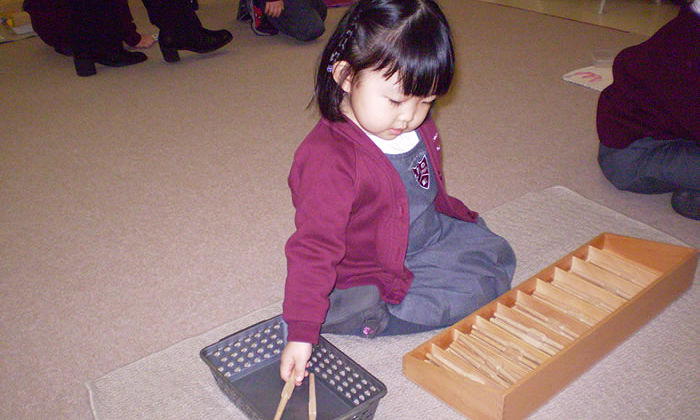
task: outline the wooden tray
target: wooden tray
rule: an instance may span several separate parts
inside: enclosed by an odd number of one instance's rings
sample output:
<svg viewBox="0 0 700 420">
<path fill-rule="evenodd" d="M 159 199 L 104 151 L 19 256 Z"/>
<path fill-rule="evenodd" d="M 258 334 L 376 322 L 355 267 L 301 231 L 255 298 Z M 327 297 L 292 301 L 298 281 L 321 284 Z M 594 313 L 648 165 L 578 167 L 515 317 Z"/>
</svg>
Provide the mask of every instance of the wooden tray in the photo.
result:
<svg viewBox="0 0 700 420">
<path fill-rule="evenodd" d="M 603 233 L 503 295 L 404 355 L 403 372 L 410 379 L 472 419 L 520 419 L 531 413 L 650 320 L 692 285 L 698 258 L 698 250 L 690 248 L 612 234 Z"/>
</svg>

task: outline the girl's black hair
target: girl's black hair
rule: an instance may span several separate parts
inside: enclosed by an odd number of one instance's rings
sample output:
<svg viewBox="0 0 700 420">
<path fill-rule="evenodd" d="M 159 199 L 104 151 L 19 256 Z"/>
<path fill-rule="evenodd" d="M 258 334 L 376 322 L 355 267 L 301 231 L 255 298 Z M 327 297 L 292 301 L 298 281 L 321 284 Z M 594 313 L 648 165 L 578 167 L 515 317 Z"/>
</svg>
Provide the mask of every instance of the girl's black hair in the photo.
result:
<svg viewBox="0 0 700 420">
<path fill-rule="evenodd" d="M 384 70 L 387 79 L 397 72 L 406 96 L 421 96 L 442 95 L 448 91 L 454 72 L 454 54 L 449 26 L 443 13 L 433 0 L 360 0 L 346 12 L 329 41 L 322 55 L 316 78 L 315 95 L 322 116 L 331 121 L 340 121 L 344 119 L 339 107 L 345 93 L 333 78 L 332 67 L 335 62 L 344 61 L 349 62 L 348 74 L 356 74 L 365 69 Z"/>
</svg>

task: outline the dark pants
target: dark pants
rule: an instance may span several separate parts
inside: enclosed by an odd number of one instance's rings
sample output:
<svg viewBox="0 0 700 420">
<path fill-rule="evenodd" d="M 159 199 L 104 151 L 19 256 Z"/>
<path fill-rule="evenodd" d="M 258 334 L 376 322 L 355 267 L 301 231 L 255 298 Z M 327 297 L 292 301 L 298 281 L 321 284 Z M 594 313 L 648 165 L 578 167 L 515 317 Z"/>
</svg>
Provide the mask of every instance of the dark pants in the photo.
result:
<svg viewBox="0 0 700 420">
<path fill-rule="evenodd" d="M 268 17 L 269 22 L 282 33 L 301 41 L 307 41 L 312 40 L 322 35 L 325 30 L 324 22 L 327 14 L 327 8 L 323 0 L 294 0 L 294 1 L 284 1 L 284 10 L 278 18 L 274 18 Z"/>
<path fill-rule="evenodd" d="M 435 329 L 451 325 L 461 318 L 448 321 L 443 325 L 431 326 L 418 324 L 406 321 L 396 317 L 389 313 L 385 305 L 381 300 L 377 287 L 371 285 L 342 289 L 335 289 L 329 296 L 330 303 L 325 322 L 322 328 L 322 333 L 353 335 L 368 337 L 365 328 L 368 320 L 377 321 L 378 331 L 374 332 L 378 336 L 400 335 L 416 333 Z"/>
<path fill-rule="evenodd" d="M 124 9 L 115 6 L 117 0 L 25 0 L 23 7 L 30 16 L 33 29 L 46 44 L 55 48 L 58 52 L 69 55 L 78 52 L 91 52 L 108 53 L 121 47 L 122 37 L 122 28 L 124 18 L 120 14 Z"/>
<path fill-rule="evenodd" d="M 663 193 L 681 190 L 700 190 L 700 143 L 693 141 L 681 139 L 675 140 L 656 140 L 652 138 L 644 138 L 636 141 L 626 148 L 622 149 L 609 148 L 601 143 L 599 147 L 598 162 L 606 178 L 619 189 L 633 192 L 650 194 Z"/>
<path fill-rule="evenodd" d="M 119 51 L 122 47 L 121 32 L 120 27 L 121 21 L 115 18 L 116 11 L 112 3 L 108 0 L 73 0 L 73 44 L 74 54 L 79 56 L 83 54 L 111 54 Z"/>
<path fill-rule="evenodd" d="M 32 27 L 43 42 L 52 47 L 62 54 L 71 55 L 73 48 L 73 12 L 71 3 L 66 0 L 24 0 L 23 9 L 30 15 Z"/>
<path fill-rule="evenodd" d="M 109 53 L 121 48 L 124 35 L 125 25 L 131 24 L 131 16 L 127 8 L 125 14 L 121 0 L 25 0 L 24 7 L 31 17 L 33 28 L 44 42 L 62 53 L 78 52 Z M 202 27 L 199 19 L 187 0 L 143 0 L 151 22 L 163 32 L 173 34 L 176 38 L 187 37 Z"/>
<path fill-rule="evenodd" d="M 202 26 L 195 12 L 190 5 L 188 0 L 142 0 L 147 10 L 150 22 L 159 28 L 161 32 L 172 34 L 177 38 L 183 37 L 187 37 L 195 32 Z"/>
</svg>

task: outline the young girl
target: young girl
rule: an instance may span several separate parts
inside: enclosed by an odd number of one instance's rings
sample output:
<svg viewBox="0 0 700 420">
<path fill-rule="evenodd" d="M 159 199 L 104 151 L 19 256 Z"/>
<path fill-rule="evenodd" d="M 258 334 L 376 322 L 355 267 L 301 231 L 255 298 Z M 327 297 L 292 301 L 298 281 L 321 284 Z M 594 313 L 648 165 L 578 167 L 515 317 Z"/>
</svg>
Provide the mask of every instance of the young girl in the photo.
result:
<svg viewBox="0 0 700 420">
<path fill-rule="evenodd" d="M 358 335 L 366 337 L 417 332 L 451 325 L 509 289 L 515 265 L 514 253 L 506 241 L 489 230 L 477 213 L 446 193 L 440 159 L 440 139 L 429 113 L 436 98 L 447 92 L 454 73 L 454 58 L 449 28 L 443 13 L 432 0 L 361 0 L 347 11 L 324 51 L 316 79 L 315 91 L 322 118 L 296 151 L 289 178 L 294 207 L 296 230 L 286 245 L 288 271 L 282 315 L 288 326 L 288 342 L 282 354 L 280 372 L 283 381 L 293 374 L 297 385 L 302 382 L 308 360 L 321 332 Z"/>
</svg>

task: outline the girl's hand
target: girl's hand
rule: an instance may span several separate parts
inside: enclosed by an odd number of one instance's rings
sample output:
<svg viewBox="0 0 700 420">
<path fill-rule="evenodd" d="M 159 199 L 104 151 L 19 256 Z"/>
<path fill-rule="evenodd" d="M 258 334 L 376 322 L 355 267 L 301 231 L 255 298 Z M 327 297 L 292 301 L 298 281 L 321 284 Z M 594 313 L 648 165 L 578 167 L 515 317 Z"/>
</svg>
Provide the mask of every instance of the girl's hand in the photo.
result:
<svg viewBox="0 0 700 420">
<path fill-rule="evenodd" d="M 284 4 L 283 0 L 278 0 L 276 1 L 267 1 L 265 8 L 265 14 L 273 18 L 278 18 L 284 10 Z"/>
<path fill-rule="evenodd" d="M 309 376 L 306 368 L 312 352 L 312 347 L 311 343 L 291 341 L 286 344 L 281 356 L 280 375 L 282 380 L 286 382 L 290 375 L 294 375 L 296 385 L 300 386 L 305 376 Z"/>
</svg>

